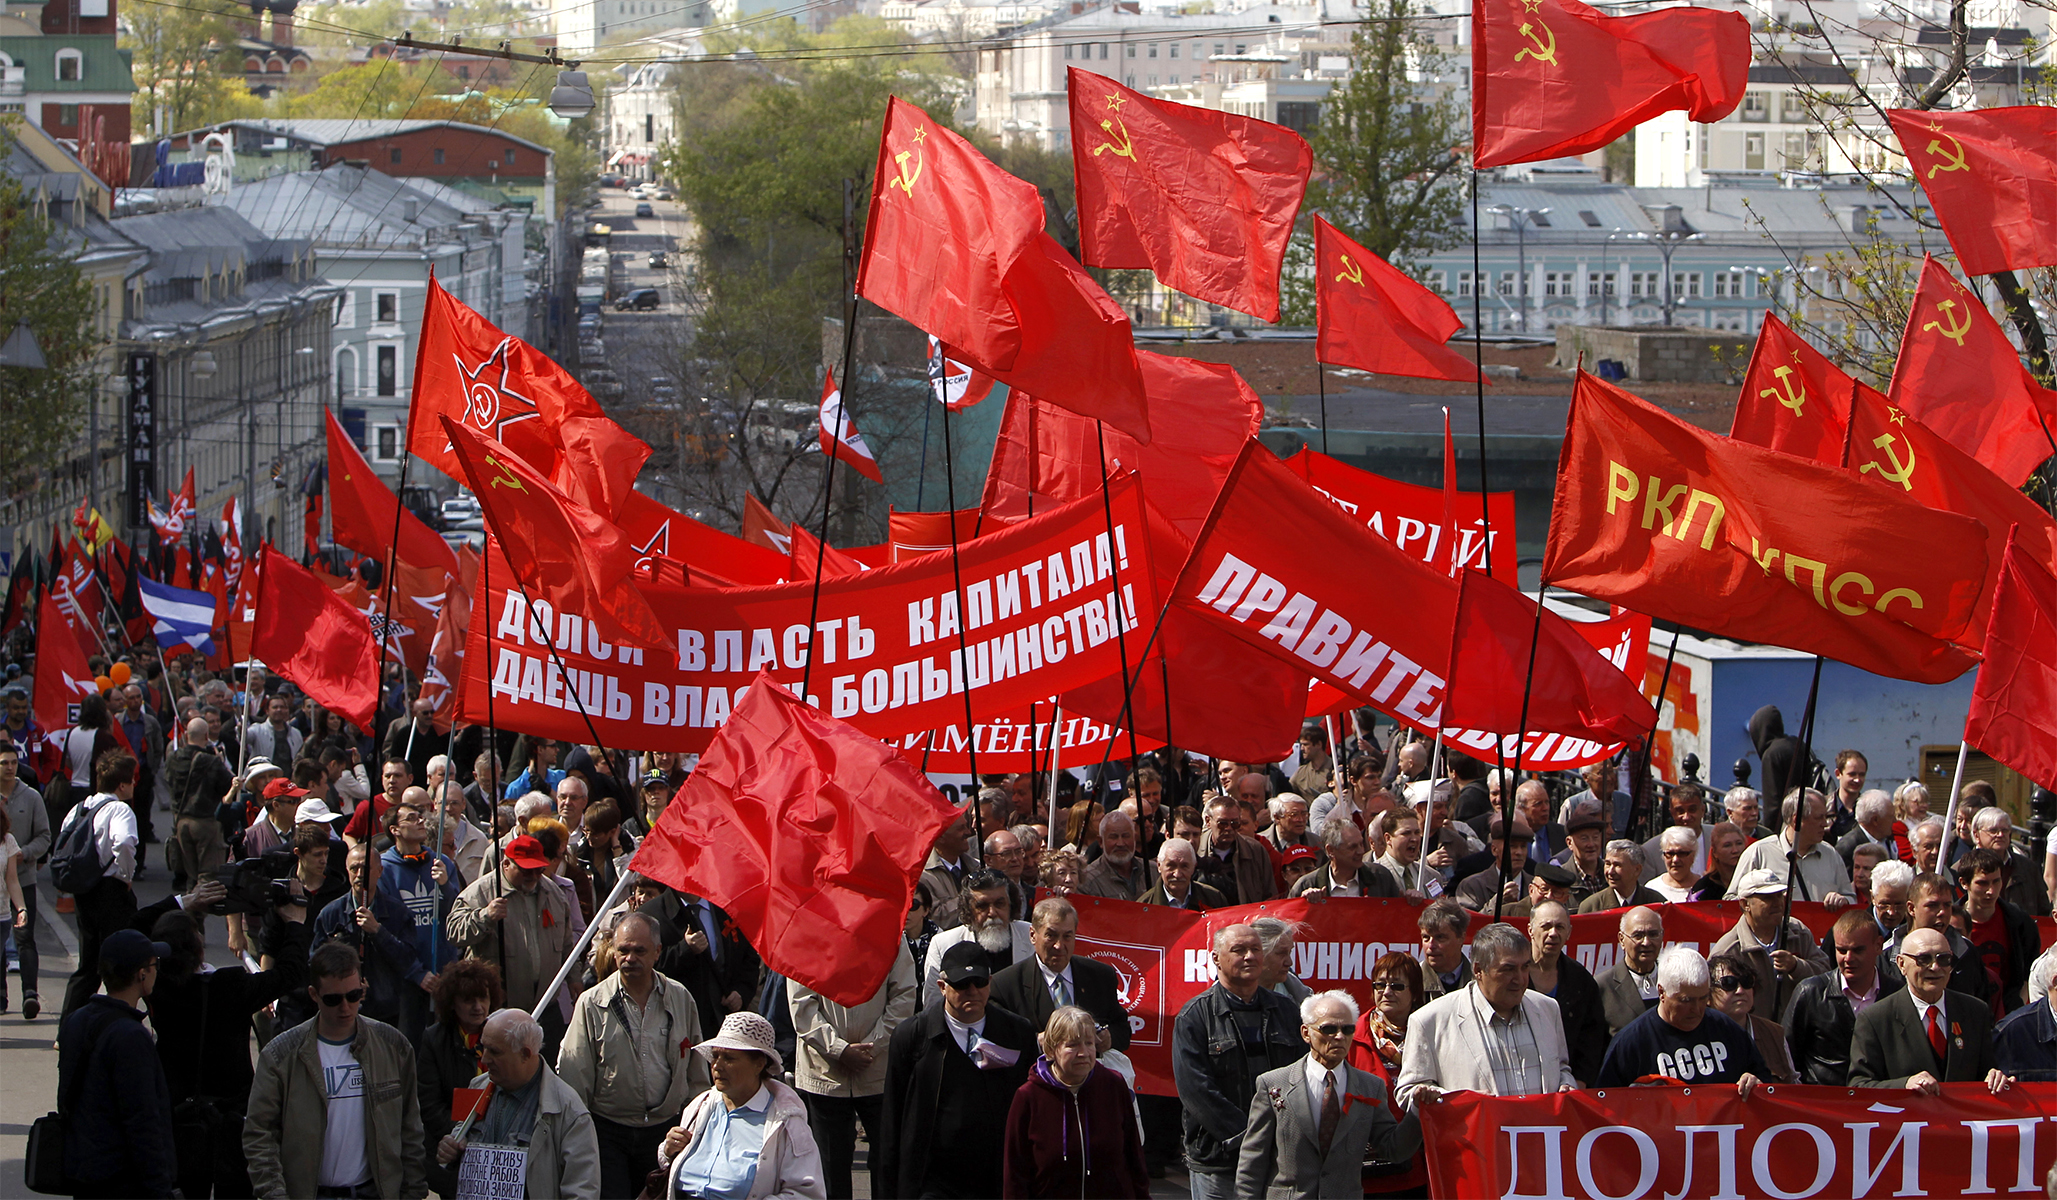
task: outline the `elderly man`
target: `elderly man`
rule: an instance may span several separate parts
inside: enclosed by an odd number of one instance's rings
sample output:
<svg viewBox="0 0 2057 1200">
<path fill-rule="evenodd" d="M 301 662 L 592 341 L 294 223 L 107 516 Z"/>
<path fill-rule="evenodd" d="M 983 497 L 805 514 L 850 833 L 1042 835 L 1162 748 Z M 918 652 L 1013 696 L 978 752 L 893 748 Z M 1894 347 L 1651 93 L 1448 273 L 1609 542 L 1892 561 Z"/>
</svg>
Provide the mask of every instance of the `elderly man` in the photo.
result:
<svg viewBox="0 0 2057 1200">
<path fill-rule="evenodd" d="M 1606 885 L 1579 904 L 1577 912 L 1586 914 L 1630 907 L 1663 903 L 1666 898 L 1641 883 L 1644 861 L 1642 848 L 1628 839 L 1618 839 L 1607 844 L 1603 859 L 1602 870 Z"/>
<path fill-rule="evenodd" d="M 2051 916 L 2051 901 L 2039 868 L 2027 854 L 2013 848 L 2011 818 L 2004 808 L 1993 805 L 1978 810 L 1971 823 L 1973 846 L 2001 853 L 2007 860 L 2004 900 L 2033 917 Z M 1968 850 L 1953 842 L 1951 848 L 1953 877 L 1961 888 L 1967 880 L 1965 868 Z"/>
<path fill-rule="evenodd" d="M 1244 834 L 1246 820 L 1239 804 L 1231 798 L 1217 797 L 1206 808 L 1207 828 L 1197 849 L 1197 878 L 1225 896 L 1230 904 L 1249 904 L 1269 899 L 1275 894 L 1271 856 L 1260 841 Z"/>
<path fill-rule="evenodd" d="M 1533 843 L 1533 832 L 1524 821 L 1516 819 L 1510 839 L 1502 822 L 1495 816 L 1488 828 L 1488 843 L 1486 853 L 1491 864 L 1462 880 L 1453 893 L 1454 898 L 1467 909 L 1477 912 L 1491 912 L 1521 901 L 1530 889 L 1534 874 L 1528 869 L 1528 849 Z M 1502 866 L 1503 856 L 1510 870 L 1503 885 Z"/>
<path fill-rule="evenodd" d="M 1546 901 L 1536 905 L 1528 929 L 1533 955 L 1529 988 L 1558 1002 L 1572 1073 L 1580 1081 L 1591 1081 L 1598 1073 L 1608 1045 L 1609 1033 L 1598 984 L 1590 972 L 1565 950 L 1572 930 L 1570 912 L 1559 902 Z"/>
<path fill-rule="evenodd" d="M 1501 919 L 1514 923 L 1528 920 L 1541 904 L 1555 903 L 1565 908 L 1568 914 L 1571 910 L 1571 886 L 1577 877 L 1569 870 L 1552 862 L 1531 860 L 1529 864 L 1530 874 L 1528 888 L 1520 900 L 1505 905 L 1501 912 Z"/>
<path fill-rule="evenodd" d="M 1012 964 L 1027 960 L 1034 952 L 1029 922 L 1010 919 L 1010 891 L 1006 877 L 996 870 L 981 870 L 966 878 L 964 890 L 957 896 L 958 923 L 936 935 L 930 943 L 922 974 L 923 1008 L 935 1003 L 939 996 L 938 981 L 944 956 L 954 945 L 973 944 L 981 951 L 987 979 Z"/>
<path fill-rule="evenodd" d="M 987 870 L 1000 873 L 1005 878 L 1009 894 L 1010 916 L 1022 920 L 1027 915 L 1028 893 L 1032 888 L 1024 882 L 1026 850 L 1020 837 L 1009 829 L 1001 829 L 989 834 L 982 846 L 982 861 Z"/>
<path fill-rule="evenodd" d="M 1736 925 L 1713 944 L 1712 955 L 1733 954 L 1750 959 L 1757 973 L 1756 1004 L 1761 1014 L 1783 1013 L 1802 980 L 1831 971 L 1831 963 L 1804 923 L 1784 915 L 1787 907 L 1785 875 L 1761 868 L 1739 879 L 1734 889 L 1741 899 L 1742 914 Z"/>
<path fill-rule="evenodd" d="M 1211 947 L 1217 976 L 1214 984 L 1182 1006 L 1174 1025 L 1172 1043 L 1175 1084 L 1184 1106 L 1183 1142 L 1194 1200 L 1218 1200 L 1231 1194 L 1244 1130 L 1260 1076 L 1304 1057 L 1294 1008 L 1283 995 L 1261 986 L 1263 955 L 1261 936 L 1249 925 L 1231 924 L 1216 930 Z"/>
<path fill-rule="evenodd" d="M 454 1133 L 443 1136 L 435 1150 L 438 1163 L 459 1169 L 470 1144 L 520 1147 L 525 1151 L 524 1182 L 527 1196 L 597 1200 L 603 1194 L 599 1146 L 593 1118 L 577 1093 L 542 1058 L 544 1030 L 527 1012 L 504 1008 L 490 1015 L 479 1037 L 480 1056 L 486 1071 L 469 1082 L 473 1089 L 492 1087 L 484 1114 L 461 1142 Z"/>
<path fill-rule="evenodd" d="M 1882 961 L 1885 943 L 1878 925 L 1867 912 L 1852 910 L 1839 915 L 1831 930 L 1837 970 L 1802 980 L 1785 1010 L 1782 1021 L 1800 1082 L 1840 1087 L 1848 1083 L 1852 1037 L 1857 1017 L 1874 1004 L 1904 987 L 1906 982 L 1889 963 Z"/>
<path fill-rule="evenodd" d="M 1887 940 L 1886 955 L 1897 964 L 1901 942 L 1915 930 L 1932 929 L 1944 936 L 1956 962 L 1949 989 L 1989 1001 L 1997 987 L 1988 976 L 1978 950 L 1953 924 L 1955 898 L 1952 886 L 1937 874 L 1917 875 L 1908 892 L 1908 924 Z"/>
<path fill-rule="evenodd" d="M 902 938 L 886 979 L 866 1001 L 854 1007 L 842 1005 L 789 980 L 788 995 L 796 1042 L 794 1084 L 808 1110 L 809 1123 L 821 1151 L 826 1200 L 852 1200 L 856 1126 L 861 1119 L 869 1146 L 881 1146 L 887 1050 L 894 1032 L 913 1017 L 918 988 L 915 964 Z"/>
<path fill-rule="evenodd" d="M 932 917 L 940 930 L 947 930 L 959 924 L 957 898 L 966 876 L 980 869 L 978 861 L 967 854 L 971 831 L 971 816 L 967 812 L 936 836 L 918 883 L 929 902 Z"/>
<path fill-rule="evenodd" d="M 1006 967 L 992 978 L 990 1001 L 1015 1013 L 1037 1028 L 1046 1028 L 1055 1009 L 1072 1004 L 1089 1012 L 1101 1028 L 1100 1048 L 1127 1051 L 1131 1038 L 1129 1018 L 1121 997 L 1123 986 L 1119 973 L 1112 967 L 1074 954 L 1079 917 L 1074 905 L 1060 896 L 1039 901 L 1032 912 L 1031 933 L 1033 956 Z"/>
<path fill-rule="evenodd" d="M 1680 783 L 1672 788 L 1667 799 L 1670 821 L 1667 828 L 1682 827 L 1697 835 L 1697 847 L 1691 868 L 1695 878 L 1708 872 L 1711 846 L 1704 827 L 1706 808 L 1705 790 L 1696 783 Z M 1643 869 L 1641 878 L 1651 881 L 1664 875 L 1670 867 L 1663 855 L 1662 837 L 1662 833 L 1642 842 Z"/>
<path fill-rule="evenodd" d="M 686 1103 L 709 1086 L 706 1060 L 689 1049 L 703 1038 L 698 1007 L 684 986 L 659 974 L 655 968 L 662 945 L 662 928 L 655 918 L 637 910 L 622 913 L 611 936 L 612 972 L 578 998 L 555 1065 L 562 1080 L 590 1114 L 603 1196 L 633 1196 L 658 1163 L 658 1149 Z"/>
<path fill-rule="evenodd" d="M 1944 829 L 1943 818 L 1934 814 L 1913 825 L 1909 832 L 1909 842 L 1913 857 L 1912 865 L 1917 875 L 1937 872 Z"/>
<path fill-rule="evenodd" d="M 1473 981 L 1464 988 L 1431 1001 L 1411 1016 L 1396 1092 L 1399 1106 L 1415 1112 L 1421 1102 L 1452 1091 L 1469 1090 L 1500 1097 L 1553 1093 L 1575 1088 L 1557 1002 L 1528 988 L 1532 951 L 1528 938 L 1510 925 L 1494 924 L 1482 929 L 1472 943 Z"/>
<path fill-rule="evenodd" d="M 1940 1095 L 1940 1083 L 1983 1080 L 1995 1096 L 2010 1087 L 2015 1080 L 1998 1069 L 1992 1038 L 1993 1020 L 1988 1002 L 1948 989 L 1956 958 L 1940 931 L 1916 928 L 1902 939 L 1896 963 L 1907 982 L 1906 988 L 1868 1007 L 1855 1020 L 1848 1082 L 1850 1086 L 1900 1089 Z"/>
<path fill-rule="evenodd" d="M 1530 779 L 1515 787 L 1515 811 L 1518 818 L 1533 831 L 1529 852 L 1530 862 L 1551 862 L 1569 846 L 1569 833 L 1565 826 L 1552 820 L 1549 790 L 1540 780 Z"/>
<path fill-rule="evenodd" d="M 1102 817 L 1098 828 L 1102 854 L 1085 869 L 1080 890 L 1086 894 L 1114 899 L 1137 901 L 1157 883 L 1157 874 L 1154 864 L 1140 856 L 1136 821 L 1126 812 L 1118 810 Z"/>
<path fill-rule="evenodd" d="M 1332 816 L 1321 826 L 1320 843 L 1327 856 L 1326 862 L 1298 880 L 1289 890 L 1288 896 L 1313 895 L 1331 897 L 1397 897 L 1402 894 L 1398 883 L 1383 867 L 1364 862 L 1367 848 L 1365 835 L 1348 816 Z"/>
<path fill-rule="evenodd" d="M 1181 837 L 1173 837 L 1165 840 L 1158 852 L 1157 867 L 1159 882 L 1141 897 L 1142 903 L 1184 908 L 1192 911 L 1205 911 L 1229 906 L 1229 901 L 1218 890 L 1196 880 L 1197 854 L 1191 842 Z"/>
<path fill-rule="evenodd" d="M 1597 801 L 1588 801 L 1567 807 L 1565 822 L 1569 844 L 1555 861 L 1573 872 L 1576 877 L 1571 889 L 1574 908 L 1607 887 L 1603 872 L 1607 828 L 1604 816 Z"/>
<path fill-rule="evenodd" d="M 330 902 L 312 919 L 312 946 L 340 940 L 359 955 L 366 989 L 362 1010 L 367 1017 L 398 1027 L 411 1043 L 417 1042 L 426 1025 L 427 1001 L 422 984 L 427 975 L 425 960 L 418 955 L 414 924 L 408 903 L 395 888 L 381 888 L 383 859 L 369 844 L 361 844 L 347 851 L 348 891 Z"/>
<path fill-rule="evenodd" d="M 540 886 L 551 862 L 536 838 L 525 834 L 512 840 L 502 856 L 499 878 L 483 877 L 462 890 L 448 917 L 450 940 L 476 959 L 501 964 L 507 1004 L 533 1010 L 567 956 L 574 936 L 571 929 L 570 900 L 558 885 Z"/>
<path fill-rule="evenodd" d="M 937 963 L 938 999 L 894 1031 L 887 1054 L 880 1136 L 872 1146 L 873 1197 L 983 1198 L 1001 1195 L 1005 1123 L 1015 1093 L 1027 1079 L 1037 1056 L 1037 1033 L 1023 1018 L 989 1003 L 991 976 L 984 956 L 974 943 L 958 942 Z"/>
<path fill-rule="evenodd" d="M 568 828 L 575 831 L 581 827 L 584 814 L 590 802 L 590 792 L 585 780 L 575 775 L 568 775 L 558 781 L 552 791 L 556 814 L 564 821 Z"/>
<path fill-rule="evenodd" d="M 1720 1011 L 1708 1011 L 1713 987 L 1706 959 L 1689 946 L 1671 946 L 1660 956 L 1657 969 L 1659 998 L 1655 1006 L 1631 1022 L 1612 1042 L 1596 1082 L 1596 1087 L 1626 1087 L 1649 1075 L 1688 1083 L 1735 1083 L 1737 1095 L 1746 1100 L 1768 1071 L 1751 1033 Z"/>
<path fill-rule="evenodd" d="M 1282 793 L 1271 798 L 1266 804 L 1272 823 L 1259 837 L 1274 854 L 1282 854 L 1292 846 L 1305 846 L 1320 851 L 1320 846 L 1316 837 L 1309 832 L 1309 803 L 1303 796 L 1292 793 Z"/>
<path fill-rule="evenodd" d="M 1654 970 L 1664 945 L 1663 921 L 1653 908 L 1636 907 L 1623 914 L 1618 929 L 1619 960 L 1595 979 L 1601 994 L 1602 1010 L 1611 1039 L 1655 1004 L 1659 994 Z"/>
<path fill-rule="evenodd" d="M 1795 789 L 1787 795 L 1781 807 L 1782 831 L 1779 836 L 1756 841 L 1742 853 L 1725 899 L 1740 900 L 1740 882 L 1758 870 L 1774 870 L 1783 882 L 1790 875 L 1789 855 L 1796 856 L 1798 877 L 1794 899 L 1819 901 L 1834 911 L 1855 902 L 1854 888 L 1842 858 L 1823 840 L 1828 824 L 1825 799 L 1819 791 Z"/>
<path fill-rule="evenodd" d="M 1363 1196 L 1362 1168 L 1365 1161 L 1396 1162 L 1410 1158 L 1422 1143 L 1418 1116 L 1410 1111 L 1401 1121 L 1394 1121 L 1382 1079 L 1345 1062 L 1359 1014 L 1356 1002 L 1347 992 L 1336 990 L 1311 995 L 1300 1003 L 1300 1035 L 1310 1048 L 1307 1057 L 1258 1076 L 1238 1157 L 1235 1195 L 1299 1200 Z"/>
<path fill-rule="evenodd" d="M 1735 825 L 1743 832 L 1747 844 L 1773 836 L 1773 831 L 1762 824 L 1762 796 L 1758 790 L 1744 786 L 1736 786 L 1728 790 L 1723 796 L 1723 806 L 1726 820 Z"/>
<path fill-rule="evenodd" d="M 456 864 L 459 888 L 482 877 L 486 869 L 485 860 L 490 850 L 490 837 L 468 819 L 469 806 L 462 787 L 453 780 L 443 784 L 443 807 L 440 815 L 443 841 L 441 852 Z M 429 817 L 431 822 L 430 833 L 435 834 L 435 815 L 432 807 Z"/>
<path fill-rule="evenodd" d="M 1895 860 L 1880 863 L 1873 868 L 1869 891 L 1869 914 L 1885 940 L 1890 940 L 1908 919 L 1908 900 L 1915 873 L 1908 864 Z"/>
<path fill-rule="evenodd" d="M 1835 848 L 1855 874 L 1854 854 L 1860 846 L 1876 846 L 1882 850 L 1885 858 L 1895 859 L 1899 856 L 1895 838 L 1894 806 L 1890 793 L 1876 789 L 1863 792 L 1856 800 L 1854 826 L 1837 840 Z"/>
<path fill-rule="evenodd" d="M 1417 918 L 1421 966 L 1426 997 L 1431 999 L 1464 988 L 1472 979 L 1473 966 L 1462 953 L 1466 933 L 1469 927 L 1470 914 L 1452 898 L 1443 897 L 1424 907 Z"/>
<path fill-rule="evenodd" d="M 462 789 L 467 809 L 475 821 L 481 824 L 490 824 L 492 813 L 500 798 L 503 790 L 501 759 L 488 749 L 478 754 L 474 761 L 473 781 Z"/>
</svg>

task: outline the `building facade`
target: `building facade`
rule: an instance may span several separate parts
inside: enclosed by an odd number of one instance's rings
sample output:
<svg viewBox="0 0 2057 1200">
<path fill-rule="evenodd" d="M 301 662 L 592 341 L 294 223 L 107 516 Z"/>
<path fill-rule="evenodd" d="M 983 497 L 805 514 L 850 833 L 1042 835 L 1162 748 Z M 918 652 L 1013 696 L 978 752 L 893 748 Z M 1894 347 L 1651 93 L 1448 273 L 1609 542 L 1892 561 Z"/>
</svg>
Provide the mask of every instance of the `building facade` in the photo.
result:
<svg viewBox="0 0 2057 1200">
<path fill-rule="evenodd" d="M 119 173 L 126 168 L 133 86 L 129 51 L 119 48 L 114 0 L 8 0 L 0 6 L 0 115 L 15 113 L 27 123 L 70 145 L 81 161 L 110 182 L 125 183 Z M 110 153 L 111 147 L 122 147 L 120 155 Z"/>
</svg>

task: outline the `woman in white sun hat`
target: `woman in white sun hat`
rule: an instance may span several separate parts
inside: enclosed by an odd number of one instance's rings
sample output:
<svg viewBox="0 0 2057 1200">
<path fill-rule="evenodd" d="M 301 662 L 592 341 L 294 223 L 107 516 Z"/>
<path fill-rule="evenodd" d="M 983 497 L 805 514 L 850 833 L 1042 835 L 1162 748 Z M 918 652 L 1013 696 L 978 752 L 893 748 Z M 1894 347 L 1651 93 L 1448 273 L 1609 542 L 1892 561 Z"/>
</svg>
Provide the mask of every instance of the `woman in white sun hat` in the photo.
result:
<svg viewBox="0 0 2057 1200">
<path fill-rule="evenodd" d="M 770 1022 L 757 1013 L 745 1011 L 727 1015 L 717 1035 L 694 1047 L 708 1061 L 714 1086 L 686 1105 L 677 1128 L 668 1133 L 658 1156 L 666 1175 L 663 1200 L 764 1200 L 768 1197 L 825 1200 L 821 1161 L 800 1095 L 776 1078 L 785 1071 Z"/>
</svg>

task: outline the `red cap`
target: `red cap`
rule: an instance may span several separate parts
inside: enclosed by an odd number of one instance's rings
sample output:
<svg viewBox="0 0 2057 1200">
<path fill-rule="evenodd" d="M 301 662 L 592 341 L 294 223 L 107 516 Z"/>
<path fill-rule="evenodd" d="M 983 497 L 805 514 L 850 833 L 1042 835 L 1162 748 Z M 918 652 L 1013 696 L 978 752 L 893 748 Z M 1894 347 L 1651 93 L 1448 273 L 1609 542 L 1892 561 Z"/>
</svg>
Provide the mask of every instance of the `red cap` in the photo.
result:
<svg viewBox="0 0 2057 1200">
<path fill-rule="evenodd" d="M 270 801 L 287 797 L 299 798 L 309 796 L 308 790 L 294 785 L 290 779 L 281 777 L 273 780 L 265 785 L 262 794 L 263 800 Z"/>
<path fill-rule="evenodd" d="M 506 857 L 518 866 L 528 869 L 542 869 L 550 866 L 550 859 L 546 856 L 539 840 L 529 835 L 522 835 L 509 843 L 505 851 Z"/>
<path fill-rule="evenodd" d="M 1302 845 L 1295 845 L 1287 848 L 1283 853 L 1281 860 L 1281 867 L 1300 862 L 1307 862 L 1312 863 L 1318 861 L 1318 854 L 1313 848 Z"/>
</svg>

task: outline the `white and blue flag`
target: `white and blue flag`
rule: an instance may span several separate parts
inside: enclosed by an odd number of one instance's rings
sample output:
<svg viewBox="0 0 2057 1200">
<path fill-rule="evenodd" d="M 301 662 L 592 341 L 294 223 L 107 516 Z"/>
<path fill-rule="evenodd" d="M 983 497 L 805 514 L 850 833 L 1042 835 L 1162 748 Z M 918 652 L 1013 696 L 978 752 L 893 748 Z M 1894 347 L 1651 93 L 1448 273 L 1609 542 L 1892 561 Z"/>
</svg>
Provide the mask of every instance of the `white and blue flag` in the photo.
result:
<svg viewBox="0 0 2057 1200">
<path fill-rule="evenodd" d="M 214 648 L 211 637 L 215 615 L 215 600 L 210 592 L 178 588 L 142 577 L 139 581 L 143 606 L 153 619 L 153 631 L 162 649 L 184 644 L 204 655 L 213 653 Z"/>
</svg>

